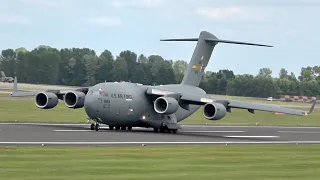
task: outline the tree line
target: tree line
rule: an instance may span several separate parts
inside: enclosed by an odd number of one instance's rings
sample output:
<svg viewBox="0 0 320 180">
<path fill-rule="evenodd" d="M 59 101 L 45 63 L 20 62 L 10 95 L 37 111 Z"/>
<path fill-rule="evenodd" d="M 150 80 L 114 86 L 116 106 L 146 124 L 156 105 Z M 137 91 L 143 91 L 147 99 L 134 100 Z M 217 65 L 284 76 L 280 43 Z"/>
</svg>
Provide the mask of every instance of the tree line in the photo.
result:
<svg viewBox="0 0 320 180">
<path fill-rule="evenodd" d="M 149 85 L 180 83 L 183 77 L 189 61 L 181 60 L 167 60 L 159 55 L 154 55 L 146 56 L 142 54 L 138 55 L 132 51 L 126 50 L 119 53 L 116 57 L 110 51 L 106 50 L 99 55 L 93 50 L 88 48 L 70 48 L 58 49 L 47 46 L 40 46 L 29 52 L 24 48 L 2 50 L 0 58 L 0 68 L 8 76 L 17 76 L 20 82 L 25 83 L 48 84 L 79 86 L 90 86 L 100 82 L 104 82 L 127 81 Z M 254 97 L 278 97 L 281 95 L 316 96 L 320 94 L 320 66 L 309 67 L 301 67 L 300 75 L 297 78 L 294 73 L 290 73 L 284 68 L 281 69 L 278 77 L 272 77 L 272 71 L 268 68 L 261 68 L 257 75 L 245 74 L 236 74 L 231 70 L 225 69 L 214 72 L 207 71 L 199 85 L 208 93 L 215 94 Z"/>
</svg>

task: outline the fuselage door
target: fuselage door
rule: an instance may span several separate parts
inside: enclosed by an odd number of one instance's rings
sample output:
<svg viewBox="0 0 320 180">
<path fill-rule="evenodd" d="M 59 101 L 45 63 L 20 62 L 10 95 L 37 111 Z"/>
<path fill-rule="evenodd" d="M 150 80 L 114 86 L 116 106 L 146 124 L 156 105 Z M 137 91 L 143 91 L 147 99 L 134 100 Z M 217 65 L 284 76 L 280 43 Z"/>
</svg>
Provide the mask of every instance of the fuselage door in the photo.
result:
<svg viewBox="0 0 320 180">
<path fill-rule="evenodd" d="M 107 93 L 105 89 L 99 89 L 99 97 L 101 100 L 100 99 L 101 105 L 101 111 L 104 112 L 108 112 L 110 111 L 111 101 L 109 95 L 108 91 Z"/>
<path fill-rule="evenodd" d="M 127 110 L 127 115 L 129 116 L 134 113 L 134 108 L 132 103 L 133 99 L 132 100 L 132 95 L 125 95 L 126 107 L 127 107 L 126 112 Z"/>
</svg>

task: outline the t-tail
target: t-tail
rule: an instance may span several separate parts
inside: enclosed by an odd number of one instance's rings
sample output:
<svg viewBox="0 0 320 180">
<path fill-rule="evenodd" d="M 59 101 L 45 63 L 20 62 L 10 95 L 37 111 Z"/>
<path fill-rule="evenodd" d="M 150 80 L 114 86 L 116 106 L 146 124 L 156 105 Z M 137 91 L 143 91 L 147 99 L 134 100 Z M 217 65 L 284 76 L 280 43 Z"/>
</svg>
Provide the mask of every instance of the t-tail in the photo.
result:
<svg viewBox="0 0 320 180">
<path fill-rule="evenodd" d="M 207 66 L 210 59 L 215 46 L 219 43 L 226 43 L 233 44 L 248 45 L 257 46 L 272 47 L 272 46 L 260 44 L 241 42 L 238 41 L 224 40 L 219 39 L 214 35 L 206 31 L 201 31 L 203 32 L 200 32 L 199 38 L 190 38 L 168 39 L 164 39 L 160 41 L 197 41 L 197 44 L 194 51 L 182 81 L 181 84 L 195 86 L 199 86 L 201 80 L 204 74 L 205 69 Z"/>
</svg>

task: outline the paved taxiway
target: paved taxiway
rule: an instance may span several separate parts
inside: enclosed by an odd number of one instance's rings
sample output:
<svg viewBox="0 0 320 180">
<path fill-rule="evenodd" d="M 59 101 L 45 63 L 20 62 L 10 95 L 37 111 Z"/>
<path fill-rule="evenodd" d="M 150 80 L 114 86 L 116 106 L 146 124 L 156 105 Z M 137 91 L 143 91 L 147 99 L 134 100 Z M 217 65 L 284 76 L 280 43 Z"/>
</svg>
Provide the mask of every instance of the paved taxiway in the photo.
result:
<svg viewBox="0 0 320 180">
<path fill-rule="evenodd" d="M 90 124 L 56 124 L 34 123 L 0 123 L 0 145 L 32 145 L 43 144 L 47 145 L 51 144 L 60 145 L 124 145 L 129 144 L 134 145 L 149 144 L 227 144 L 257 144 L 306 143 L 320 143 L 320 127 L 290 127 L 268 126 L 199 126 L 187 125 L 182 127 L 177 134 L 155 133 L 151 129 L 141 128 L 135 128 L 131 131 L 123 131 L 109 130 L 107 126 L 101 125 L 101 130 L 97 132 L 89 130 Z"/>
</svg>

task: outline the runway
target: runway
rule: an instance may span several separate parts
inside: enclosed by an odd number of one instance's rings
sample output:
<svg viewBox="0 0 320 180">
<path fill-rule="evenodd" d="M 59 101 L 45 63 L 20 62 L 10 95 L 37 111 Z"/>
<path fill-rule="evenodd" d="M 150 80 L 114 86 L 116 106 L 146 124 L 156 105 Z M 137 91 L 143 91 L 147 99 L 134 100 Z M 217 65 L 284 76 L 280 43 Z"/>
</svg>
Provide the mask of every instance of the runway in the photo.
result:
<svg viewBox="0 0 320 180">
<path fill-rule="evenodd" d="M 151 145 L 174 144 L 289 144 L 293 143 L 306 144 L 316 144 L 320 143 L 320 127 L 293 127 L 271 126 L 208 126 L 186 125 L 182 125 L 182 129 L 179 130 L 177 134 L 157 133 L 153 132 L 153 129 L 141 128 L 134 128 L 130 131 L 123 131 L 109 130 L 107 126 L 101 125 L 100 131 L 96 132 L 89 129 L 90 124 L 57 124 L 35 123 L 0 123 L 0 145 Z"/>
</svg>

